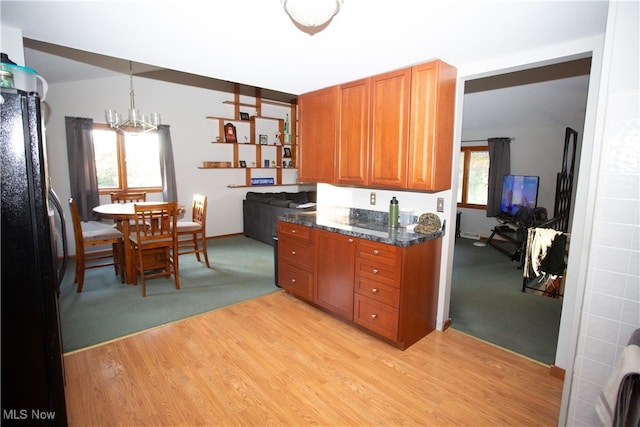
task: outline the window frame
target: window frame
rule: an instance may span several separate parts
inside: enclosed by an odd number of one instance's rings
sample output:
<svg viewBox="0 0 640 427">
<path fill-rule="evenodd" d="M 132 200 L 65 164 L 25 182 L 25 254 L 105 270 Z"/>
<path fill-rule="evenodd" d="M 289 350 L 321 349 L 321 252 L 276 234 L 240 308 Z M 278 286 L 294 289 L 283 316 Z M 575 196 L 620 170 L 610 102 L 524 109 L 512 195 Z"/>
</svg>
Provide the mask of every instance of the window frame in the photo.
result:
<svg viewBox="0 0 640 427">
<path fill-rule="evenodd" d="M 460 148 L 461 157 L 464 159 L 463 168 L 463 173 L 462 182 L 458 184 L 462 186 L 462 202 L 457 203 L 457 207 L 464 208 L 486 210 L 487 206 L 486 204 L 475 204 L 467 203 L 466 200 L 467 192 L 469 184 L 469 173 L 471 157 L 471 152 L 489 152 L 489 146 L 465 146 Z"/>
<path fill-rule="evenodd" d="M 129 188 L 127 180 L 126 158 L 125 137 L 124 133 L 116 131 L 106 124 L 93 122 L 93 130 L 110 131 L 114 132 L 116 136 L 116 152 L 117 158 L 118 180 L 119 187 L 98 188 L 99 195 L 108 195 L 113 192 L 142 191 L 149 193 L 162 193 L 162 186 L 156 187 L 135 187 Z"/>
</svg>

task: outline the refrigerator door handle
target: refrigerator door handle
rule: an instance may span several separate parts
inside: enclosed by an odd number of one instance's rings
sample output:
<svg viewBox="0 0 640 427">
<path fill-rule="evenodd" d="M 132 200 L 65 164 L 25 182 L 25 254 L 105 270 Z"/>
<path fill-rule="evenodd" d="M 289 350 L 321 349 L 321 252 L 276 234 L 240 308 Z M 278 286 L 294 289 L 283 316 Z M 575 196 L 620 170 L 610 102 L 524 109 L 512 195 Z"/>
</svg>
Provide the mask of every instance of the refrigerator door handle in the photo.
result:
<svg viewBox="0 0 640 427">
<path fill-rule="evenodd" d="M 56 212 L 60 219 L 60 233 L 62 242 L 62 263 L 57 270 L 57 292 L 59 297 L 60 291 L 60 287 L 65 274 L 68 261 L 67 236 L 66 229 L 66 223 L 62 205 L 57 195 L 53 189 L 49 187 L 49 198 Z"/>
</svg>

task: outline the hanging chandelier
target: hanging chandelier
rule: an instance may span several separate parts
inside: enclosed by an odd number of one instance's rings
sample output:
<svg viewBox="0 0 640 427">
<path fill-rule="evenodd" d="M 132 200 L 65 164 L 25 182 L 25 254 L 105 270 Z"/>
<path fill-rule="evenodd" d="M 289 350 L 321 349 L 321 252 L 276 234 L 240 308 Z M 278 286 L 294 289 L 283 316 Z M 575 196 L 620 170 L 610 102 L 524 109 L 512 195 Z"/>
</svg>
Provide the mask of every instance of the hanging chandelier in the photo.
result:
<svg viewBox="0 0 640 427">
<path fill-rule="evenodd" d="M 312 35 L 322 30 L 328 26 L 332 19 L 339 11 L 344 0 L 281 0 L 282 6 L 295 25 L 302 31 Z"/>
<path fill-rule="evenodd" d="M 135 108 L 135 99 L 133 83 L 132 61 L 129 61 L 130 69 L 130 106 L 128 118 L 123 120 L 121 115 L 117 111 L 109 109 L 105 111 L 105 118 L 108 125 L 113 129 L 120 132 L 130 131 L 135 132 L 146 132 L 156 130 L 157 126 L 161 124 L 161 118 L 159 113 L 153 113 L 148 116 L 143 114 Z"/>
</svg>

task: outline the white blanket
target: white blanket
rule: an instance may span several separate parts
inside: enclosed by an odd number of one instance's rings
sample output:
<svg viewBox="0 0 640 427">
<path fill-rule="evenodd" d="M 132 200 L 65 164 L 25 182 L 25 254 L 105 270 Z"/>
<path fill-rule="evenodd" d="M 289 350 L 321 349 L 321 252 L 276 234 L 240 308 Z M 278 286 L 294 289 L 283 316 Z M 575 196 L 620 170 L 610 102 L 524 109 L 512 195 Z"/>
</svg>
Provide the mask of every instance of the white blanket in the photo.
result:
<svg viewBox="0 0 640 427">
<path fill-rule="evenodd" d="M 625 347 L 615 366 L 613 371 L 604 386 L 596 402 L 595 409 L 604 426 L 625 425 L 625 419 L 621 419 L 620 415 L 627 415 L 637 418 L 640 404 L 637 400 L 629 402 L 624 396 L 619 396 L 620 392 L 625 381 L 629 381 L 632 375 L 640 375 L 640 346 L 631 344 Z M 626 408 L 616 407 L 620 400 L 626 403 Z"/>
</svg>

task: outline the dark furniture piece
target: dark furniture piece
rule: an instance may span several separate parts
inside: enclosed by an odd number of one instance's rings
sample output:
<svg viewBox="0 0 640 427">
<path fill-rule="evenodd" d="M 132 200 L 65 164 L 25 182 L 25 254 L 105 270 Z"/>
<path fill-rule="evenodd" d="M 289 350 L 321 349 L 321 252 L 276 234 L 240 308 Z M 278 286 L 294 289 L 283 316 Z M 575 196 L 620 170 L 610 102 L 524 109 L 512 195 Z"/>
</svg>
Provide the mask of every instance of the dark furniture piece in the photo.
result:
<svg viewBox="0 0 640 427">
<path fill-rule="evenodd" d="M 495 227 L 492 231 L 487 243 L 506 255 L 516 262 L 521 262 L 527 233 L 527 228 L 515 223 L 507 221 Z M 496 235 L 504 239 L 498 242 L 494 241 L 494 236 Z"/>
<path fill-rule="evenodd" d="M 515 215 L 510 215 L 502 213 L 496 218 L 501 224 L 494 228 L 487 242 L 491 246 L 508 256 L 514 261 L 519 263 L 518 268 L 521 268 L 524 262 L 524 255 L 526 251 L 527 243 L 527 235 L 529 227 L 549 227 L 557 221 L 556 218 L 548 219 L 545 207 L 532 209 L 521 208 Z M 493 239 L 496 235 L 502 238 L 498 243 Z"/>
<path fill-rule="evenodd" d="M 315 211 L 315 206 L 300 208 L 299 206 L 316 202 L 316 191 L 303 191 L 299 192 L 270 192 L 266 193 L 252 192 L 248 192 L 243 203 L 243 223 L 244 235 L 274 246 L 274 241 L 273 237 L 277 234 L 277 221 L 280 216 L 284 216 L 290 213 L 305 211 Z"/>
</svg>

